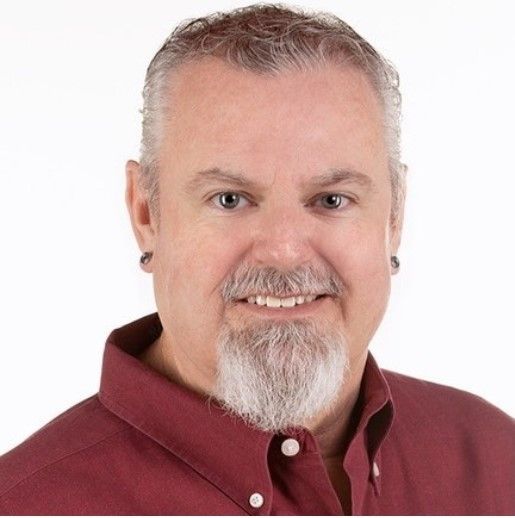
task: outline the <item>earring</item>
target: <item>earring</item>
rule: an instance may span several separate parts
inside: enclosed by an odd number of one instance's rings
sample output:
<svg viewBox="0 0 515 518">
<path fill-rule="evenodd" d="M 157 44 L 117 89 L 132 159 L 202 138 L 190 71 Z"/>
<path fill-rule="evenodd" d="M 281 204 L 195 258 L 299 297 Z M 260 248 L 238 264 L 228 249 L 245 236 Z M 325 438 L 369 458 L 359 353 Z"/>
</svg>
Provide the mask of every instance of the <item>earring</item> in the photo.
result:
<svg viewBox="0 0 515 518">
<path fill-rule="evenodd" d="M 149 251 L 147 251 L 143 253 L 140 258 L 140 263 L 141 265 L 146 264 L 150 261 L 153 255 L 153 252 Z"/>
<path fill-rule="evenodd" d="M 391 265 L 395 270 L 399 269 L 400 265 L 400 261 L 397 256 L 391 256 Z"/>
</svg>

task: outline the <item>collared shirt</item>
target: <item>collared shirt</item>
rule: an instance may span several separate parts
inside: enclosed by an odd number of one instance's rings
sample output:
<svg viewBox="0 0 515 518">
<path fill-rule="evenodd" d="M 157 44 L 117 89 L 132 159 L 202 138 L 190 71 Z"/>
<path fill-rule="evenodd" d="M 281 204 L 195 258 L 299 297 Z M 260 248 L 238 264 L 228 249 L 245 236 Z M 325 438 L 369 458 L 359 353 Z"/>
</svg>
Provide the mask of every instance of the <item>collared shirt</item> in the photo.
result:
<svg viewBox="0 0 515 518">
<path fill-rule="evenodd" d="M 156 312 L 115 330 L 107 337 L 99 392 L 67 410 L 0 458 L 0 514 L 32 515 L 342 515 L 342 507 L 329 478 L 314 436 L 301 426 L 287 436 L 260 431 L 245 424 L 240 418 L 227 414 L 213 402 L 173 382 L 144 364 L 137 356 L 159 336 L 163 328 Z M 350 480 L 351 514 L 515 514 L 515 420 L 482 399 L 466 392 L 380 369 L 369 352 L 356 405 L 353 434 L 340 464 Z"/>
</svg>

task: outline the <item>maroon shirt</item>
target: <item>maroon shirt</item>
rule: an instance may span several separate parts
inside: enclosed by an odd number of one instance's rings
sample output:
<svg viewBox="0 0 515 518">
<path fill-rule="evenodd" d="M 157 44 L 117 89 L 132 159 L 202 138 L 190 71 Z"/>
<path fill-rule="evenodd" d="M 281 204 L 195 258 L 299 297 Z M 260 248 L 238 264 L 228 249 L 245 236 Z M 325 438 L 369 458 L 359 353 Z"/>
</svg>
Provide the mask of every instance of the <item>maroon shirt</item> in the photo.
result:
<svg viewBox="0 0 515 518">
<path fill-rule="evenodd" d="M 224 413 L 216 404 L 168 380 L 135 357 L 159 336 L 163 328 L 156 312 L 113 331 L 106 341 L 99 392 L 70 408 L 0 458 L 0 514 L 137 515 L 292 515 L 342 514 L 342 508 L 328 476 L 315 439 L 307 429 L 299 428 L 287 436 L 261 432 Z M 369 353 L 354 414 L 353 434 L 341 464 L 350 479 L 352 514 L 515 514 L 515 420 L 482 399 L 463 391 L 379 369 Z M 289 438 L 288 446 L 301 446 L 297 454 L 285 455 L 283 443 Z"/>
</svg>

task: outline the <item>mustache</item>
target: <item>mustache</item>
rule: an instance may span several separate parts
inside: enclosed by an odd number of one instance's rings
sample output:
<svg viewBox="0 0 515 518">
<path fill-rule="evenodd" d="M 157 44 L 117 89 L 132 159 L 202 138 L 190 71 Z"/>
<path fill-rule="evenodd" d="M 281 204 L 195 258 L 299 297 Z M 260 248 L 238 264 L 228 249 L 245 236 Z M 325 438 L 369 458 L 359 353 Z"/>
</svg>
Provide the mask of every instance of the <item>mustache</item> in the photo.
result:
<svg viewBox="0 0 515 518">
<path fill-rule="evenodd" d="M 324 267 L 316 268 L 311 265 L 298 268 L 290 272 L 283 272 L 271 267 L 266 267 L 258 269 L 247 264 L 243 264 L 229 276 L 222 289 L 222 297 L 224 301 L 229 302 L 250 297 L 257 294 L 265 294 L 281 298 L 296 295 L 306 295 L 315 294 L 320 295 L 341 296 L 344 290 L 344 285 L 335 272 Z"/>
</svg>

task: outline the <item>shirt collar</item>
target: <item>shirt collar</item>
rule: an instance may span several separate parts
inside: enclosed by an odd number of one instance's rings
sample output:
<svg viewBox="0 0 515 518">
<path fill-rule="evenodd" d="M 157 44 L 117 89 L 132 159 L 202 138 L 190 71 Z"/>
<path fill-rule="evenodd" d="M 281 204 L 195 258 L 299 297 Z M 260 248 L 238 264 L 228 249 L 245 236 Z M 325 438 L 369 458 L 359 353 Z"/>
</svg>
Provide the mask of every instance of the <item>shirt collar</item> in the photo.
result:
<svg viewBox="0 0 515 518">
<path fill-rule="evenodd" d="M 346 452 L 344 466 L 351 479 L 352 493 L 352 513 L 360 515 L 368 484 L 372 484 L 375 494 L 380 496 L 382 475 L 381 454 L 380 448 L 391 428 L 395 414 L 395 409 L 390 388 L 384 375 L 371 353 L 369 351 L 362 379 L 359 395 L 355 410 L 359 416 L 356 430 Z"/>
<path fill-rule="evenodd" d="M 111 411 L 167 449 L 213 483 L 245 511 L 249 512 L 248 495 L 255 492 L 270 494 L 272 490 L 267 454 L 274 435 L 246 425 L 242 419 L 228 414 L 207 398 L 171 381 L 135 357 L 159 337 L 162 331 L 162 325 L 157 313 L 152 313 L 112 331 L 106 341 L 103 359 L 99 396 L 100 401 Z M 373 483 L 377 491 L 381 489 L 371 474 L 373 463 L 377 461 L 379 448 L 390 427 L 393 415 L 390 388 L 370 352 L 365 367 L 358 401 L 359 415 L 355 434 L 349 445 L 344 464 L 351 479 L 353 512 L 360 508 L 368 480 Z M 268 513 L 269 509 L 261 508 L 256 514 Z M 307 430 L 301 429 L 298 435 L 309 434 Z"/>
</svg>

